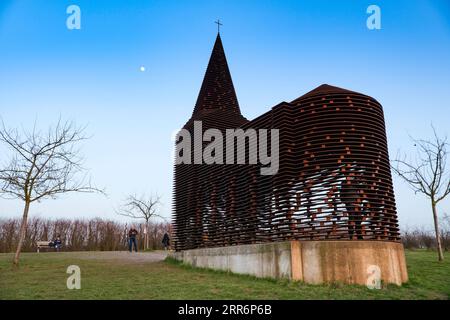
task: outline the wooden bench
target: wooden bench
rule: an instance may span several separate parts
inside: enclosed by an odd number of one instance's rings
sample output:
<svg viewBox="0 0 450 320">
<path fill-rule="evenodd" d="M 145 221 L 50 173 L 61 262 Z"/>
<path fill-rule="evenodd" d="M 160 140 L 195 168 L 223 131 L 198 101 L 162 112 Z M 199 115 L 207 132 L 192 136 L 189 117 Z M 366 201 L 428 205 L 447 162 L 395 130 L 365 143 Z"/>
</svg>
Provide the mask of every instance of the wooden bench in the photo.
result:
<svg viewBox="0 0 450 320">
<path fill-rule="evenodd" d="M 50 248 L 55 248 L 52 246 L 50 246 L 51 241 L 36 241 L 37 248 L 37 252 L 40 252 L 40 249 L 43 248 L 49 249 Z"/>
</svg>

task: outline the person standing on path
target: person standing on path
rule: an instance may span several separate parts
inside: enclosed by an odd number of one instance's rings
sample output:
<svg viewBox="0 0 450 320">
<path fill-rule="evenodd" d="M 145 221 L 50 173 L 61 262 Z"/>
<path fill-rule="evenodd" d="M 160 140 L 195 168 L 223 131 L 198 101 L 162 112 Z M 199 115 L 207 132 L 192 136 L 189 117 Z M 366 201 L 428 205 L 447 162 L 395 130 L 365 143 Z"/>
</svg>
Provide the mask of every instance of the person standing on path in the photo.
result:
<svg viewBox="0 0 450 320">
<path fill-rule="evenodd" d="M 138 233 L 136 229 L 132 226 L 129 231 L 128 233 L 129 247 L 129 251 L 132 252 L 133 246 L 134 245 L 135 252 L 137 252 L 137 240 L 136 238 Z"/>
<path fill-rule="evenodd" d="M 168 233 L 166 232 L 163 237 L 162 242 L 164 246 L 165 250 L 167 250 L 170 246 L 170 239 Z"/>
</svg>

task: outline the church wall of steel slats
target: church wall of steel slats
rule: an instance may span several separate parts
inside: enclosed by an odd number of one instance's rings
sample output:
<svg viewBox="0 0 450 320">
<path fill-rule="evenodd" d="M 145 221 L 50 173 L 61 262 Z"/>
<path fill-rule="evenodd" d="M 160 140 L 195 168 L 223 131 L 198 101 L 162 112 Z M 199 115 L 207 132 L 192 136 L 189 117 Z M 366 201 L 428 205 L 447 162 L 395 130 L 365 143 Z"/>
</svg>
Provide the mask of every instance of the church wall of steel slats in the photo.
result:
<svg viewBox="0 0 450 320">
<path fill-rule="evenodd" d="M 176 166 L 175 183 L 176 213 L 174 222 L 176 249 L 180 250 L 297 239 L 302 240 L 370 240 L 399 241 L 399 232 L 389 164 L 382 107 L 373 99 L 364 95 L 343 93 L 339 94 L 318 94 L 290 103 L 281 104 L 262 116 L 241 126 L 242 129 L 276 128 L 280 130 L 280 161 L 278 173 L 272 176 L 260 175 L 260 165 L 230 165 L 182 164 Z M 224 119 L 203 119 L 203 128 L 234 128 Z"/>
<path fill-rule="evenodd" d="M 332 86 L 323 85 L 291 102 L 283 102 L 252 121 L 248 121 L 241 115 L 232 84 L 221 43 L 218 37 L 193 116 L 184 127 L 193 134 L 194 120 L 202 121 L 203 132 L 210 128 L 218 129 L 224 133 L 226 129 L 279 129 L 279 171 L 274 175 L 260 175 L 260 164 L 175 164 L 173 216 L 175 250 L 182 250 L 290 240 L 364 240 L 399 241 L 399 231 L 388 154 L 384 118 L 381 105 L 374 99 L 365 95 Z M 217 85 L 225 77 L 228 86 Z M 226 109 L 227 101 L 232 101 L 233 108 Z M 249 152 L 247 147 L 245 156 L 248 162 Z M 214 109 L 214 100 L 221 107 Z"/>
</svg>

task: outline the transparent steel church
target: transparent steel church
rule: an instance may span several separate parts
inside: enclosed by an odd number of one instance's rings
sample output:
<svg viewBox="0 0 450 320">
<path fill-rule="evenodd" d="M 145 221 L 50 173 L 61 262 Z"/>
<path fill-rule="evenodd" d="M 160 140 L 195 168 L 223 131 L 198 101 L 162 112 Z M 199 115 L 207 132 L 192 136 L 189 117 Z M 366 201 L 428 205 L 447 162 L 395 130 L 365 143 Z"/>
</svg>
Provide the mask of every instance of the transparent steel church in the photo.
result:
<svg viewBox="0 0 450 320">
<path fill-rule="evenodd" d="M 385 125 L 382 107 L 374 98 L 363 94 L 324 84 L 290 102 L 282 102 L 251 121 L 242 115 L 229 70 L 220 35 L 218 34 L 192 115 L 183 128 L 193 132 L 194 121 L 202 121 L 202 129 L 214 128 L 223 131 L 228 128 L 279 129 L 279 168 L 276 175 L 260 175 L 261 165 L 255 164 L 181 164 L 175 165 L 173 196 L 173 217 L 175 249 L 179 251 L 198 248 L 223 247 L 237 245 L 296 240 L 346 240 L 356 241 L 367 240 L 399 242 L 399 232 L 387 146 Z"/>
</svg>

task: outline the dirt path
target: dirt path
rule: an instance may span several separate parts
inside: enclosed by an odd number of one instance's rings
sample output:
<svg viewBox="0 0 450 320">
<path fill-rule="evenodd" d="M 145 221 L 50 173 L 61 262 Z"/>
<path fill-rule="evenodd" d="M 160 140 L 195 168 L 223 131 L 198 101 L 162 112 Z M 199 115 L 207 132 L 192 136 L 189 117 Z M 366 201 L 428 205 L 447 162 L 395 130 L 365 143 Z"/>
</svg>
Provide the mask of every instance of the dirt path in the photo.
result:
<svg viewBox="0 0 450 320">
<path fill-rule="evenodd" d="M 111 260 L 116 262 L 127 263 L 148 263 L 157 262 L 161 261 L 165 259 L 167 255 L 166 251 L 140 252 L 135 252 L 131 253 L 127 251 L 92 251 L 88 252 L 73 252 L 61 253 L 64 254 L 69 254 L 73 257 L 75 256 L 80 259 L 93 260 Z"/>
</svg>

